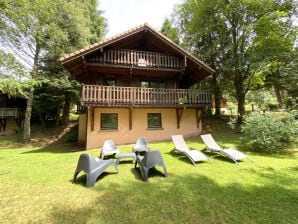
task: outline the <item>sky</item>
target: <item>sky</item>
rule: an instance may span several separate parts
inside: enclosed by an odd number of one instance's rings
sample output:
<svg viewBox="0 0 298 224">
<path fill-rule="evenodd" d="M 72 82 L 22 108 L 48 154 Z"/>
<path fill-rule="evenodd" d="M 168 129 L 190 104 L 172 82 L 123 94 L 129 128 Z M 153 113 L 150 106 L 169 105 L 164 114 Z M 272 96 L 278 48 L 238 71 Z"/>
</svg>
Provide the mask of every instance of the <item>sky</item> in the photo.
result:
<svg viewBox="0 0 298 224">
<path fill-rule="evenodd" d="M 107 19 L 108 25 L 108 32 L 106 36 L 107 38 L 120 33 L 128 30 L 137 26 L 147 23 L 154 28 L 159 30 L 161 27 L 163 22 L 166 17 L 170 18 L 171 14 L 172 14 L 174 5 L 181 3 L 181 0 L 99 0 L 99 9 L 104 11 L 103 16 Z"/>
</svg>

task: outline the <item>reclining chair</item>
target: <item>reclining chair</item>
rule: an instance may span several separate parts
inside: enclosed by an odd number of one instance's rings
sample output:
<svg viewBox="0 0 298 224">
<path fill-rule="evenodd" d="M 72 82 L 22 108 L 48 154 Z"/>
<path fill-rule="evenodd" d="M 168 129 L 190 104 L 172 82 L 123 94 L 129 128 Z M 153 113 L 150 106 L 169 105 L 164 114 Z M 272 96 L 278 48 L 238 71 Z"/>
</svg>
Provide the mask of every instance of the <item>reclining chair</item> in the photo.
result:
<svg viewBox="0 0 298 224">
<path fill-rule="evenodd" d="M 211 134 L 204 134 L 206 135 L 201 135 L 201 138 L 207 147 L 207 149 L 211 151 L 211 152 L 218 153 L 231 159 L 238 165 L 239 165 L 238 160 L 240 160 L 246 158 L 253 162 L 253 161 L 250 157 L 239 151 L 235 149 L 231 148 L 223 149 L 225 148 L 220 147 L 214 139 Z"/>
<path fill-rule="evenodd" d="M 135 164 L 135 168 L 136 168 L 138 163 L 139 163 L 141 175 L 143 181 L 147 181 L 148 179 L 148 174 L 149 170 L 155 166 L 162 166 L 164 170 L 164 174 L 166 178 L 168 176 L 166 167 L 163 160 L 162 156 L 159 150 L 150 150 L 146 152 L 144 156 L 138 155 L 137 156 Z"/>
<path fill-rule="evenodd" d="M 80 171 L 84 171 L 85 172 L 87 177 L 86 184 L 87 187 L 90 187 L 94 186 L 95 182 L 100 175 L 110 166 L 114 166 L 118 174 L 118 168 L 114 160 L 113 159 L 103 160 L 98 158 L 94 158 L 92 157 L 88 154 L 81 154 L 78 161 L 77 167 L 74 173 L 73 181 L 75 184 L 77 176 Z"/>
</svg>

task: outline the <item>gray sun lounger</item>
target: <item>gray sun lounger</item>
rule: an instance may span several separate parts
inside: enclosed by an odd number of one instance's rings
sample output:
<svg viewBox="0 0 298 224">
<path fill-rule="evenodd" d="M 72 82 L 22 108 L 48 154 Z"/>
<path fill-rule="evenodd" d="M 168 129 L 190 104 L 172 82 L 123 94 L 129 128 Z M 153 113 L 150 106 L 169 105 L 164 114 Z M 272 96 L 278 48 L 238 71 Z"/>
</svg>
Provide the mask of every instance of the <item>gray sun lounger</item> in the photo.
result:
<svg viewBox="0 0 298 224">
<path fill-rule="evenodd" d="M 212 152 L 219 153 L 231 159 L 238 165 L 239 165 L 238 161 L 243 159 L 246 158 L 253 162 L 253 161 L 250 157 L 243 153 L 235 149 L 231 148 L 223 149 L 225 148 L 220 147 L 214 139 L 211 134 L 204 134 L 206 135 L 201 135 L 201 138 L 207 147 L 207 149 L 211 151 Z"/>
<path fill-rule="evenodd" d="M 175 150 L 183 154 L 188 157 L 195 167 L 197 161 L 202 161 L 209 160 L 212 164 L 212 161 L 202 152 L 196 149 L 190 148 L 187 145 L 182 135 L 172 135 L 171 137 L 173 142 L 175 146 L 173 150 Z"/>
<path fill-rule="evenodd" d="M 89 155 L 84 153 L 80 155 L 78 162 L 77 167 L 74 173 L 73 182 L 77 182 L 76 181 L 77 176 L 81 170 L 85 172 L 87 177 L 86 184 L 87 187 L 90 187 L 94 186 L 95 182 L 100 175 L 110 166 L 114 166 L 118 174 L 118 168 L 114 160 L 113 159 L 103 160 L 98 158 L 94 158 Z"/>
</svg>

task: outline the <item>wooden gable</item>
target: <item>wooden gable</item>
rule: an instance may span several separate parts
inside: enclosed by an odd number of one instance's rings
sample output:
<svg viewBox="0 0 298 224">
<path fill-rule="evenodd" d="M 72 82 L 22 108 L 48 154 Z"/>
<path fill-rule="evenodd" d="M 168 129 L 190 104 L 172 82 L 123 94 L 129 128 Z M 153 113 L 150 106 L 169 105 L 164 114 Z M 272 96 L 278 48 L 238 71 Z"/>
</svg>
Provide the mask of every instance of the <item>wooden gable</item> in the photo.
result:
<svg viewBox="0 0 298 224">
<path fill-rule="evenodd" d="M 175 77 L 181 79 L 185 85 L 186 88 L 204 78 L 215 71 L 207 65 L 173 42 L 158 31 L 154 29 L 147 24 L 145 24 L 128 31 L 85 48 L 59 58 L 64 67 L 78 80 L 83 83 L 84 83 L 93 78 L 97 71 L 98 72 L 113 73 L 119 75 L 137 75 L 141 74 L 144 75 L 148 74 L 148 76 L 152 75 L 166 77 Z M 168 58 L 172 56 L 178 58 L 184 64 L 180 67 L 162 68 L 157 69 L 140 66 L 124 66 L 120 64 L 116 66 L 110 66 L 106 64 L 90 63 L 89 58 L 97 58 L 104 52 L 111 50 L 123 50 L 121 49 L 140 52 L 149 52 L 167 55 Z"/>
</svg>

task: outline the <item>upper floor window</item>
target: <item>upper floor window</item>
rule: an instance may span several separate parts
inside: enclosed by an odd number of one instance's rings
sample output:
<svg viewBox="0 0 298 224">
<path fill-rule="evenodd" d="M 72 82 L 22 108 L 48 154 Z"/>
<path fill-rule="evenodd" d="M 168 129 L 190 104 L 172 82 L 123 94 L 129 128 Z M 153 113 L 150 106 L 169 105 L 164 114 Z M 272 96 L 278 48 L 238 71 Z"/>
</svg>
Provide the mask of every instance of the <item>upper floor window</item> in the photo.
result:
<svg viewBox="0 0 298 224">
<path fill-rule="evenodd" d="M 141 87 L 144 88 L 164 88 L 165 90 L 166 86 L 166 82 L 164 81 L 158 81 L 152 80 L 154 81 L 141 81 Z"/>
<path fill-rule="evenodd" d="M 106 86 L 116 86 L 116 80 L 114 79 L 104 79 L 103 81 L 103 85 Z"/>
</svg>

